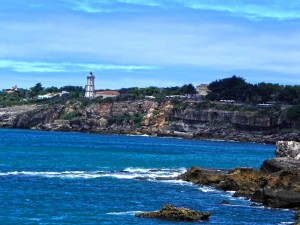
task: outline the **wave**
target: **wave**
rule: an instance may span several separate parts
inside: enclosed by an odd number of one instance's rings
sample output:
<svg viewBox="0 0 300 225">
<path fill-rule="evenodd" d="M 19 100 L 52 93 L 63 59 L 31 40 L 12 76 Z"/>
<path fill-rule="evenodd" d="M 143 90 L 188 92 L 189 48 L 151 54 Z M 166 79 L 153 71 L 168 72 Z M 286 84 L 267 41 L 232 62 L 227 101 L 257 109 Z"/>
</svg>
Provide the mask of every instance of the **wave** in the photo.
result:
<svg viewBox="0 0 300 225">
<path fill-rule="evenodd" d="M 137 213 L 142 213 L 145 211 L 128 211 L 124 212 L 114 212 L 106 213 L 109 215 L 135 215 Z"/>
<path fill-rule="evenodd" d="M 154 169 L 132 168 L 126 168 L 125 170 L 113 171 L 74 171 L 52 172 L 46 172 L 24 171 L 20 171 L 22 172 L 16 171 L 10 172 L 0 173 L 0 177 L 15 176 L 21 176 L 42 177 L 51 178 L 74 179 L 92 179 L 106 177 L 110 177 L 120 179 L 128 179 L 151 180 L 159 180 L 164 181 L 171 180 L 175 180 L 177 176 L 178 176 L 187 170 L 183 168 L 177 169 L 158 169 L 152 168 Z"/>
<path fill-rule="evenodd" d="M 207 193 L 208 192 L 220 192 L 218 190 L 212 187 L 208 186 L 201 186 L 203 187 L 199 187 L 198 189 L 203 192 Z"/>
</svg>

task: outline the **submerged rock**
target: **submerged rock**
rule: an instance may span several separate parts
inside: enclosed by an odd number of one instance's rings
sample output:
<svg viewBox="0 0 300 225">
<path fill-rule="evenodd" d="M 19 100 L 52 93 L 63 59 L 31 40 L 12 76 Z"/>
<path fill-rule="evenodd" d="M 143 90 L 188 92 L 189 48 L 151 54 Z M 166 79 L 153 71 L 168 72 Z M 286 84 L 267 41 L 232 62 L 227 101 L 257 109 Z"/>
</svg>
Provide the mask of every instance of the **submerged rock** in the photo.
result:
<svg viewBox="0 0 300 225">
<path fill-rule="evenodd" d="M 161 219 L 170 220 L 184 221 L 193 222 L 203 220 L 207 220 L 211 214 L 208 212 L 201 213 L 196 211 L 185 208 L 178 208 L 171 205 L 165 205 L 158 211 L 153 212 L 139 213 L 135 214 L 136 217 L 153 218 L 157 218 Z"/>
<path fill-rule="evenodd" d="M 230 201 L 229 203 L 227 200 L 223 200 L 218 204 L 223 205 L 230 205 Z"/>
</svg>

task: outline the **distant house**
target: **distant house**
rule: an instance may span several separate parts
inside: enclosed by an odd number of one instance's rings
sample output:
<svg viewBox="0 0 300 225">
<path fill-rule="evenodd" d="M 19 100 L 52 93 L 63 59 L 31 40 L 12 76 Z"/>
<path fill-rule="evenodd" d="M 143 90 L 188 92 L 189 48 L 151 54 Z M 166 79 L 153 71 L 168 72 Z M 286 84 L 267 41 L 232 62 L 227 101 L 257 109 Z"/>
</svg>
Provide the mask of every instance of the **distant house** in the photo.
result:
<svg viewBox="0 0 300 225">
<path fill-rule="evenodd" d="M 14 93 L 16 91 L 12 90 L 7 90 L 4 92 L 9 93 Z"/>
<path fill-rule="evenodd" d="M 95 93 L 95 97 L 99 97 L 105 99 L 103 98 L 116 97 L 120 95 L 121 94 L 117 91 L 107 90 L 105 91 L 96 91 Z"/>
<path fill-rule="evenodd" d="M 188 97 L 184 95 L 170 95 L 165 97 L 168 99 L 172 99 L 177 98 L 183 99 Z"/>
<path fill-rule="evenodd" d="M 234 100 L 220 100 L 220 102 L 231 103 L 236 103 L 236 101 Z"/>
<path fill-rule="evenodd" d="M 42 95 L 38 95 L 37 99 L 38 98 L 40 100 L 53 98 L 55 95 L 56 97 L 56 95 L 52 93 L 47 93 L 49 94 Z"/>
<path fill-rule="evenodd" d="M 202 85 L 198 85 L 196 88 L 197 91 L 199 96 L 203 96 L 203 97 L 207 95 L 209 91 L 208 86 L 207 84 L 200 84 Z"/>
<path fill-rule="evenodd" d="M 63 91 L 59 93 L 48 93 L 44 95 L 38 95 L 38 97 L 37 97 L 39 100 L 48 99 L 52 98 L 56 96 L 62 97 L 64 95 L 70 93 L 66 91 Z"/>
<path fill-rule="evenodd" d="M 257 108 L 272 108 L 273 106 L 273 104 L 270 104 L 264 103 L 262 104 L 257 104 Z"/>
<path fill-rule="evenodd" d="M 155 97 L 153 96 L 145 96 L 145 99 L 155 99 Z"/>
<path fill-rule="evenodd" d="M 69 93 L 70 92 L 64 91 L 60 92 L 62 93 L 58 93 L 58 94 L 60 97 Z"/>
<path fill-rule="evenodd" d="M 11 88 L 13 89 L 9 89 L 4 92 L 8 93 L 13 93 L 18 90 L 18 89 L 16 85 Z"/>
</svg>

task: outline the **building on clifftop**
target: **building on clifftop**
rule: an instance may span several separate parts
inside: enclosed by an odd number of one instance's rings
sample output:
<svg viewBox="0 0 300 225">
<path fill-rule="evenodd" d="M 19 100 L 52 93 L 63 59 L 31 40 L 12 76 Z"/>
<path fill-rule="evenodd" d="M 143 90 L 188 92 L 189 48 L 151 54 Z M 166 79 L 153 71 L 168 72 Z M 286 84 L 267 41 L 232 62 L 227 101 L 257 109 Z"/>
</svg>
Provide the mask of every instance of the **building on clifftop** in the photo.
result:
<svg viewBox="0 0 300 225">
<path fill-rule="evenodd" d="M 208 95 L 209 91 L 208 86 L 207 84 L 201 84 L 197 86 L 196 89 L 198 93 L 199 96 L 206 97 L 204 96 Z"/>
<path fill-rule="evenodd" d="M 85 97 L 88 98 L 94 98 L 95 96 L 95 87 L 94 83 L 95 77 L 91 71 L 90 73 L 87 77 L 87 85 L 85 87 Z"/>
</svg>

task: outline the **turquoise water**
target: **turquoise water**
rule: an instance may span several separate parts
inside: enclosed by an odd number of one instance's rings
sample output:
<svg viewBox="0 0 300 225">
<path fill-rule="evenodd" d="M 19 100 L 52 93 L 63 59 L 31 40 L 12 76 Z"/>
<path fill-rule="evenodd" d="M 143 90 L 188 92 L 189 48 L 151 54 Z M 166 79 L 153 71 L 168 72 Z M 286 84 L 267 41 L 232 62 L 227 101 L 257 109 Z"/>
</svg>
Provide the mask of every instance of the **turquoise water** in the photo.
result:
<svg viewBox="0 0 300 225">
<path fill-rule="evenodd" d="M 218 191 L 208 187 L 199 188 L 186 182 L 171 180 L 156 180 L 157 177 L 175 177 L 194 165 L 209 168 L 230 168 L 242 166 L 258 168 L 264 159 L 274 157 L 274 146 L 268 145 L 227 142 L 189 140 L 170 138 L 161 138 L 138 136 L 124 136 L 55 132 L 41 132 L 37 131 L 0 129 L 0 224 L 150 224 L 190 224 L 151 219 L 135 218 L 134 213 L 139 212 L 157 210 L 164 204 L 171 204 L 181 207 L 186 207 L 201 211 L 210 211 L 212 215 L 209 220 L 201 224 L 235 225 L 248 224 L 291 224 L 293 215 L 292 211 L 270 209 L 259 207 L 250 207 L 251 202 L 238 198 L 233 198 L 231 193 Z M 223 200 L 228 200 L 232 205 L 218 205 Z"/>
</svg>

